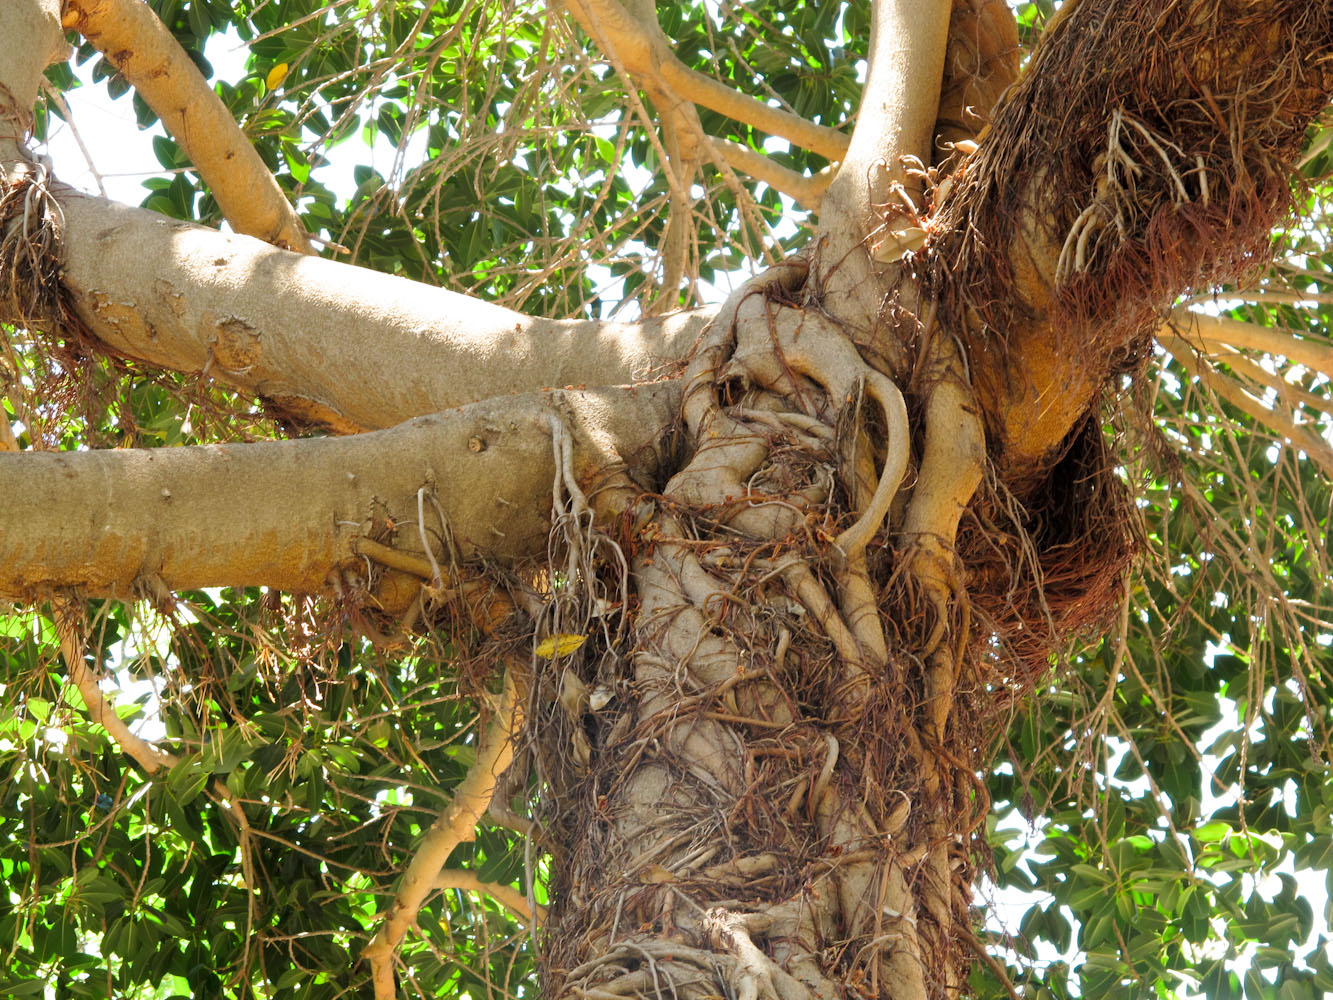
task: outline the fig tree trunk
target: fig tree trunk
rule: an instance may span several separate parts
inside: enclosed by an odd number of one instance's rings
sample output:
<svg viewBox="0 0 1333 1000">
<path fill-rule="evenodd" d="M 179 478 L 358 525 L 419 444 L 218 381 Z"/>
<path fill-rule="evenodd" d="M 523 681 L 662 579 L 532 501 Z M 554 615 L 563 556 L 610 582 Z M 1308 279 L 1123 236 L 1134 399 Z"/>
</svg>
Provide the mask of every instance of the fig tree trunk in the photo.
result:
<svg viewBox="0 0 1333 1000">
<path fill-rule="evenodd" d="M 737 291 L 707 331 L 685 374 L 683 458 L 673 476 L 598 544 L 617 547 L 629 570 L 628 639 L 556 661 L 545 673 L 538 772 L 561 844 L 544 988 L 553 997 L 927 998 L 964 991 L 975 950 L 970 895 L 987 798 L 977 777 L 997 718 L 1048 673 L 1051 653 L 1074 632 L 1103 622 L 1114 607 L 1136 542 L 1135 514 L 1102 439 L 1102 404 L 1144 360 L 1153 331 L 1177 294 L 1246 276 L 1263 258 L 1271 225 L 1290 205 L 1285 178 L 1306 126 L 1327 101 L 1328 79 L 1310 69 L 1331 42 L 1327 4 L 1080 1 L 1062 16 L 997 114 L 981 148 L 925 195 L 933 204 L 918 215 L 906 147 L 861 120 L 812 247 Z M 884 4 L 875 33 L 916 30 L 893 24 Z M 862 113 L 890 115 L 888 97 Z M 880 97 L 874 61 L 866 93 Z M 915 226 L 926 246 L 911 254 Z"/>
</svg>

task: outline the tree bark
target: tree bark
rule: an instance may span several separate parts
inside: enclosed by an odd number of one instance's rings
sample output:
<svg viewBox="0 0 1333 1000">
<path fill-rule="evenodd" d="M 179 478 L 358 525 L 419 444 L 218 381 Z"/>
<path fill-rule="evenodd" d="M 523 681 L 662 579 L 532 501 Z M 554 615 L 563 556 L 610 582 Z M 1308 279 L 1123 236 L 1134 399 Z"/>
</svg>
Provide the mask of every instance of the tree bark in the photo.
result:
<svg viewBox="0 0 1333 1000">
<path fill-rule="evenodd" d="M 167 449 L 0 454 L 0 486 L 7 498 L 4 532 L 0 534 L 0 596 L 31 601 L 59 587 L 126 599 L 206 586 L 257 586 L 311 593 L 346 584 L 373 602 L 382 569 L 357 551 L 357 540 L 370 539 L 428 562 L 479 559 L 519 562 L 544 555 L 550 529 L 551 485 L 556 473 L 553 425 L 571 441 L 573 469 L 603 518 L 614 519 L 632 497 L 653 484 L 668 459 L 680 394 L 677 383 L 665 382 L 616 389 L 568 390 L 504 397 L 409 421 L 392 429 L 350 437 Z"/>
<path fill-rule="evenodd" d="M 407 419 L 483 399 L 550 387 L 621 384 L 672 374 L 707 320 L 707 312 L 683 313 L 632 323 L 534 318 L 466 296 L 351 265 L 289 253 L 248 237 L 225 234 L 55 187 L 63 219 L 63 287 L 69 307 L 106 350 L 162 368 L 200 374 L 269 400 L 291 416 L 346 432 L 386 428 Z M 21 163 L 15 150 L 0 156 Z"/>
<path fill-rule="evenodd" d="M 223 214 L 237 231 L 298 252 L 310 253 L 309 237 L 284 193 L 230 113 L 174 37 L 149 6 L 136 0 L 68 0 L 65 21 L 91 41 L 159 116 L 170 135 L 175 137 L 211 190 Z"/>
<path fill-rule="evenodd" d="M 1306 126 L 1326 103 L 1329 26 L 1327 5 L 1081 1 L 1072 5 L 993 125 L 982 152 L 936 193 L 938 214 L 924 219 L 915 203 L 887 207 L 897 155 L 925 150 L 877 90 L 892 63 L 871 61 L 867 99 L 844 167 L 824 198 L 826 241 L 735 294 L 710 327 L 685 376 L 686 461 L 657 499 L 639 506 L 648 527 L 621 543 L 639 601 L 627 662 L 587 646 L 541 681 L 552 690 L 562 670 L 618 691 L 611 707 L 543 721 L 547 748 L 590 731 L 588 758 L 543 765 L 554 779 L 552 827 L 573 846 L 560 872 L 546 976 L 552 996 L 945 997 L 964 989 L 970 961 L 970 841 L 986 807 L 974 781 L 989 699 L 1040 678 L 1061 631 L 1106 613 L 1129 550 L 1090 533 L 1067 542 L 1102 575 L 1079 594 L 1060 594 L 1078 615 L 1023 606 L 1011 634 L 1041 632 L 1050 644 L 1011 654 L 1004 632 L 972 634 L 971 609 L 1023 602 L 1024 567 L 967 566 L 954 548 L 961 519 L 976 504 L 982 524 L 1003 519 L 1007 545 L 1030 546 L 1040 566 L 1064 540 L 1031 535 L 1009 488 L 1033 505 L 1072 496 L 1074 524 L 1097 516 L 1083 508 L 1097 496 L 1117 532 L 1124 522 L 1095 416 L 1102 395 L 1181 290 L 1231 278 L 1288 205 L 1285 178 Z M 1144 204 L 1114 203 L 1094 141 L 1062 153 L 1059 132 L 1096 135 L 1117 155 L 1116 123 L 1147 120 L 1155 100 L 1181 111 L 1152 117 L 1135 169 L 1154 147 L 1186 151 L 1139 185 Z M 918 223 L 929 234 L 923 254 L 887 269 L 870 261 L 871 229 Z M 1194 189 L 1178 186 L 1203 128 L 1187 111 L 1211 104 L 1225 116 L 1208 124 Z M 1086 254 L 1088 205 L 1125 225 Z M 885 4 L 875 6 L 873 53 L 895 52 Z M 1231 130 L 1266 136 L 1227 163 Z M 903 22 L 929 39 L 939 35 L 924 16 Z M 888 373 L 913 397 L 914 428 Z M 1145 57 L 1144 22 L 1161 32 Z M 930 98 L 930 79 L 909 78 Z M 1125 54 L 1110 67 L 1096 53 Z M 973 497 L 988 468 L 992 485 Z"/>
</svg>

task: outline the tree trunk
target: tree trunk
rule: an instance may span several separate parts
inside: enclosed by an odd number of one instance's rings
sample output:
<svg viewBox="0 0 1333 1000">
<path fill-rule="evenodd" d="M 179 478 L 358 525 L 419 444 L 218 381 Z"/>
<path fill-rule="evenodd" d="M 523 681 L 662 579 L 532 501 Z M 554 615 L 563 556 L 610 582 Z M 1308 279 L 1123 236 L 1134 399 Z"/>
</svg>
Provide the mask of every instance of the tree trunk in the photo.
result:
<svg viewBox="0 0 1333 1000">
<path fill-rule="evenodd" d="M 624 538 L 634 586 L 633 653 L 618 677 L 610 656 L 584 682 L 613 684 L 617 698 L 600 711 L 550 720 L 569 741 L 585 726 L 594 749 L 591 764 L 558 768 L 557 798 L 571 796 L 559 818 L 572 847 L 562 871 L 547 966 L 550 995 L 839 997 L 852 987 L 870 996 L 925 997 L 928 982 L 956 989 L 966 973 L 951 928 L 965 925 L 970 866 L 962 839 L 941 835 L 940 814 L 971 816 L 976 807 L 969 779 L 947 763 L 930 768 L 913 708 L 923 700 L 922 656 L 927 636 L 900 612 L 897 636 L 887 637 L 876 592 L 889 567 L 886 549 L 872 540 L 885 517 L 901 523 L 902 505 L 891 511 L 907 466 L 909 429 L 901 396 L 890 380 L 864 363 L 838 326 L 799 304 L 807 269 L 794 263 L 734 295 L 689 371 L 684 410 L 693 455 L 659 496 L 641 501 L 638 535 Z"/>
<path fill-rule="evenodd" d="M 1329 11 L 1298 4 L 1080 2 L 1072 5 L 997 118 L 988 141 L 936 200 L 921 270 L 875 267 L 864 246 L 902 224 L 866 163 L 847 163 L 824 203 L 839 232 L 737 292 L 713 322 L 685 377 L 686 462 L 617 539 L 631 569 L 628 653 L 584 650 L 547 671 L 544 690 L 596 688 L 604 693 L 546 714 L 540 770 L 556 804 L 551 821 L 564 844 L 545 971 L 552 997 L 928 998 L 964 991 L 975 943 L 969 913 L 973 841 L 989 804 L 974 775 L 997 711 L 1045 674 L 1049 654 L 1067 635 L 1108 615 L 1133 549 L 1133 515 L 1095 419 L 1102 394 L 1143 352 L 1147 339 L 1179 291 L 1232 279 L 1257 259 L 1248 249 L 1288 207 L 1285 173 L 1330 84 L 1306 71 L 1329 45 Z M 1108 159 L 1119 156 L 1136 178 L 1106 181 Z M 1088 136 L 1077 149 L 1056 144 L 1068 132 Z M 1223 135 L 1264 136 L 1234 150 Z M 1142 24 L 1156 25 L 1146 52 Z"/>
</svg>

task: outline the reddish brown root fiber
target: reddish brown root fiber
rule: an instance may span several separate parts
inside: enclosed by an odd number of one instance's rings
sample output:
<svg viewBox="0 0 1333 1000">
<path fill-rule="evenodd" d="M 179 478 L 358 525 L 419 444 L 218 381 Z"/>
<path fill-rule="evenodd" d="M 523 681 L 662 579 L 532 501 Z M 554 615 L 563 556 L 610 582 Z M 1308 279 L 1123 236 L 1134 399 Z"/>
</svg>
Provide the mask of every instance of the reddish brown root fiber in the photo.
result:
<svg viewBox="0 0 1333 1000">
<path fill-rule="evenodd" d="M 1006 484 L 1022 498 L 1046 479 L 1067 435 L 1090 413 L 1108 380 L 1137 356 L 1177 296 L 1244 277 L 1270 258 L 1272 226 L 1291 208 L 1290 171 L 1309 123 L 1326 107 L 1332 82 L 1333 12 L 1327 4 L 1292 0 L 1080 0 L 1050 28 L 1024 76 L 998 111 L 979 151 L 958 168 L 929 225 L 930 283 L 940 302 L 942 324 L 966 337 L 974 382 L 985 406 L 994 455 Z"/>
</svg>

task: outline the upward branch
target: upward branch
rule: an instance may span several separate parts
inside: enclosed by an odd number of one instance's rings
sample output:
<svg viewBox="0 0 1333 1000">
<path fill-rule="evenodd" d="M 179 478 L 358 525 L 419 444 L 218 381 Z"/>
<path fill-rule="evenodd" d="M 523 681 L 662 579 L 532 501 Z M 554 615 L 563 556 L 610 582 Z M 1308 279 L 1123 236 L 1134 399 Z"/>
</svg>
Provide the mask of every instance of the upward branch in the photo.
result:
<svg viewBox="0 0 1333 1000">
<path fill-rule="evenodd" d="M 828 240 L 827 253 L 837 261 L 864 240 L 877 221 L 873 206 L 886 203 L 894 181 L 914 188 L 904 169 L 903 157 L 910 156 L 928 165 L 937 116 L 951 6 L 950 0 L 874 0 L 872 11 L 867 80 L 855 129 L 839 175 L 831 183 L 821 209 L 821 232 Z"/>
<path fill-rule="evenodd" d="M 276 181 L 238 125 L 183 49 L 149 6 L 139 0 L 68 0 L 64 24 L 76 28 L 93 43 L 134 87 L 139 95 L 157 112 L 168 132 L 176 139 L 212 191 L 225 218 L 239 232 L 303 253 L 312 253 L 305 229 Z"/>
<path fill-rule="evenodd" d="M 703 106 L 819 154 L 830 160 L 840 160 L 847 149 L 848 139 L 839 131 L 806 120 L 798 115 L 773 107 L 683 65 L 670 50 L 661 34 L 645 31 L 617 0 L 564 0 L 566 6 L 590 35 L 607 39 L 628 71 L 646 80 L 650 80 L 681 99 Z"/>
<path fill-rule="evenodd" d="M 9 509 L 0 538 L 0 598 L 25 600 L 65 586 L 108 597 L 222 585 L 261 585 L 314 593 L 345 568 L 366 580 L 368 564 L 358 555 L 357 542 L 368 537 L 414 553 L 419 560 L 451 555 L 511 561 L 544 553 L 550 527 L 550 485 L 554 476 L 550 422 L 558 419 L 572 437 L 574 466 L 606 517 L 613 516 L 632 477 L 649 483 L 660 472 L 681 397 L 676 382 L 660 382 L 635 387 L 498 398 L 411 421 L 391 429 L 348 437 L 177 448 L 0 454 L 0 487 Z M 448 537 L 450 552 L 423 549 Z"/>
<path fill-rule="evenodd" d="M 875 0 L 872 9 L 868 75 L 855 130 L 845 159 L 820 204 L 819 247 L 830 274 L 824 286 L 824 298 L 834 312 L 861 327 L 879 312 L 883 292 L 872 270 L 868 240 L 880 223 L 879 208 L 890 202 L 894 184 L 909 192 L 920 186 L 906 174 L 906 156 L 928 165 L 936 123 L 951 9 L 950 0 Z M 909 212 L 909 223 L 915 225 L 915 212 Z"/>
<path fill-rule="evenodd" d="M 958 174 L 930 220 L 926 253 L 943 323 L 967 340 L 969 359 L 997 462 L 1016 493 L 1039 488 L 1069 438 L 1119 372 L 1132 367 L 1180 294 L 1247 280 L 1272 254 L 1272 229 L 1292 208 L 1289 178 L 1309 124 L 1327 105 L 1332 84 L 1333 13 L 1327 3 L 1221 0 L 1079 0 L 1048 30 L 977 152 Z"/>
<path fill-rule="evenodd" d="M 373 941 L 364 949 L 363 957 L 371 963 L 375 1000 L 392 1000 L 396 995 L 392 964 L 397 951 L 428 895 L 437 888 L 440 874 L 451 853 L 461 843 L 475 840 L 477 824 L 489 807 L 501 776 L 513 760 L 515 737 L 522 729 L 527 683 L 526 664 L 511 662 L 505 671 L 503 689 L 493 715 L 477 742 L 475 762 L 451 799 L 415 849 L 411 861 L 400 880 L 397 895 Z"/>
</svg>

